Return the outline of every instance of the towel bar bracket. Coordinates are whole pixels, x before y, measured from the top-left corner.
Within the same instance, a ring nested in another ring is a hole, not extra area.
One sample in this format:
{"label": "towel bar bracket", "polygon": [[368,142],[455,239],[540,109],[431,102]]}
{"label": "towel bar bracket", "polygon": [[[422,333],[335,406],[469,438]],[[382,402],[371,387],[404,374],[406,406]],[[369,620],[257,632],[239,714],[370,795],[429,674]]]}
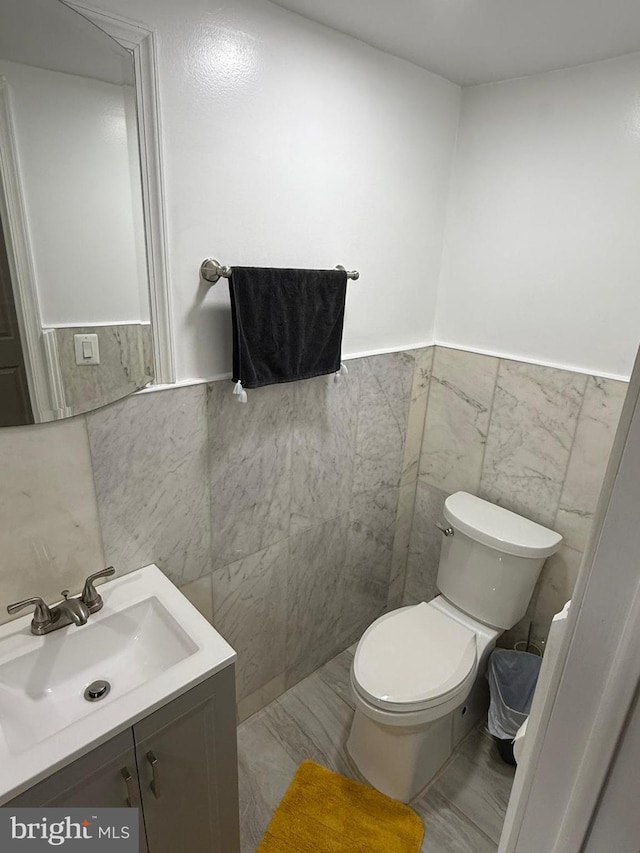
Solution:
{"label": "towel bar bracket", "polygon": [[344,265],[337,265],[335,269],[346,272],[347,278],[353,280],[358,280],[360,273],[356,270],[350,271],[345,269]]}
{"label": "towel bar bracket", "polygon": [[200,278],[212,284],[216,283],[221,277],[229,278],[231,274],[231,270],[228,266],[222,265],[216,258],[207,258],[202,263],[200,267]]}
{"label": "towel bar bracket", "polygon": [[[207,258],[202,263],[200,267],[200,275],[201,279],[214,285],[220,278],[229,278],[232,272],[231,268],[222,264],[216,258]],[[341,265],[337,265],[336,269],[346,272],[347,278],[356,281],[359,277],[359,272],[355,270],[351,271],[347,270]]]}

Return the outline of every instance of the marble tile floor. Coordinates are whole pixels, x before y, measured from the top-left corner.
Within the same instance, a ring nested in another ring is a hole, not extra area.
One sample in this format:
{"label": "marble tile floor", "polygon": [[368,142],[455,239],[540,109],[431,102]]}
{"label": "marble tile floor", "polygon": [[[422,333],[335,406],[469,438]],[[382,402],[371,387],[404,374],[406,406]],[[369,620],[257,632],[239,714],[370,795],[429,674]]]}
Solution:
{"label": "marble tile floor", "polygon": [[[284,793],[301,761],[309,758],[337,772],[354,777],[344,749],[354,709],[349,690],[349,673],[354,647],[340,654],[240,725],[238,731],[240,810],[242,853],[254,853],[274,810]],[[491,738],[485,734],[481,724],[462,742],[446,766],[421,796],[411,804],[424,820],[425,832],[421,853],[496,853],[515,770],[502,762]]]}

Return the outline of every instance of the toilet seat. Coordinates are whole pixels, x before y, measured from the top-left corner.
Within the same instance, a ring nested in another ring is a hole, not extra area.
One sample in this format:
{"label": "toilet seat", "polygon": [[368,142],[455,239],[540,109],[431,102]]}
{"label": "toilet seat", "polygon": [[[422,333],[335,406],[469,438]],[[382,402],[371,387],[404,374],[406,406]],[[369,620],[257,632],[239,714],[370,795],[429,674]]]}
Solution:
{"label": "toilet seat", "polygon": [[402,713],[426,710],[444,705],[448,706],[460,696],[463,701],[474,678],[477,666],[477,652],[476,635],[472,630],[426,603],[422,603],[390,612],[377,619],[365,632],[356,649],[352,673],[352,683],[355,690],[364,701],[383,711]]}

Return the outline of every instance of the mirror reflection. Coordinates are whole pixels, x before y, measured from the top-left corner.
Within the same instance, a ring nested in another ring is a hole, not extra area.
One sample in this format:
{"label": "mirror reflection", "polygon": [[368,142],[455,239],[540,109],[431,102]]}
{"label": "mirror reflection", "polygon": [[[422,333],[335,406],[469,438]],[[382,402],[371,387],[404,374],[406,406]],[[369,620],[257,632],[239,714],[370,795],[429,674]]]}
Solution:
{"label": "mirror reflection", "polygon": [[152,347],[132,57],[127,50],[76,11],[51,0],[0,0],[0,427],[43,422],[89,411],[144,387],[153,379]]}

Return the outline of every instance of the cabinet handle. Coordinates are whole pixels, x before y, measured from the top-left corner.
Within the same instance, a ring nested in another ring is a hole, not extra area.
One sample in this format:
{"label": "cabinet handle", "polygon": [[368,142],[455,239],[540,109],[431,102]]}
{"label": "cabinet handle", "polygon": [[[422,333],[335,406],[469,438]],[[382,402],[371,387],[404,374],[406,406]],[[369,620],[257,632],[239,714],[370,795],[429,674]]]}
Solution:
{"label": "cabinet handle", "polygon": [[128,796],[126,802],[128,807],[130,808],[134,807],[134,803],[137,799],[136,794],[136,788],[135,781],[132,776],[127,767],[126,766],[120,771],[127,787]]}
{"label": "cabinet handle", "polygon": [[156,799],[160,799],[160,785],[158,761],[153,752],[150,751],[145,755],[152,769],[153,777],[150,787]]}

